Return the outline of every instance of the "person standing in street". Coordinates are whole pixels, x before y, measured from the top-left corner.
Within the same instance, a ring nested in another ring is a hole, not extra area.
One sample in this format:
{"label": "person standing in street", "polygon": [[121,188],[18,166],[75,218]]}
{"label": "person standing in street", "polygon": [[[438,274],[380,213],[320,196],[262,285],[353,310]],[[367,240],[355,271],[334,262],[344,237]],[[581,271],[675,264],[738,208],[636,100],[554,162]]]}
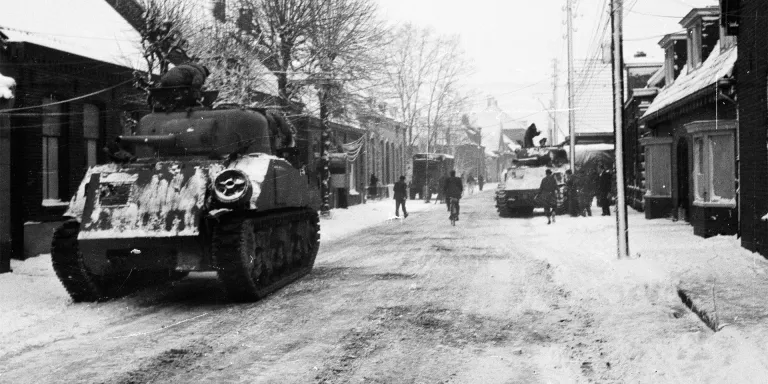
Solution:
{"label": "person standing in street", "polygon": [[407,187],[405,181],[405,176],[400,176],[399,181],[394,184],[394,198],[396,202],[396,217],[399,217],[399,210],[401,206],[405,219],[408,215],[406,208],[407,191]]}
{"label": "person standing in street", "polygon": [[555,221],[557,201],[556,196],[558,185],[550,169],[546,169],[546,176],[542,179],[538,195],[538,199],[543,206],[548,220],[548,225]]}
{"label": "person standing in street", "polygon": [[[450,199],[455,198],[459,200],[462,196],[463,192],[463,186],[462,179],[456,176],[455,170],[450,170],[450,177],[446,179],[444,186],[443,195],[444,193],[449,213],[450,211]],[[456,218],[457,222],[459,219],[458,215],[460,211],[458,201],[457,203],[457,211]]]}
{"label": "person standing in street", "polygon": [[602,216],[610,216],[610,197],[612,177],[610,171],[606,169],[603,163],[598,163],[598,183],[597,187],[598,195],[598,202],[602,209]]}
{"label": "person standing in street", "polygon": [[576,189],[576,185],[574,177],[572,170],[568,169],[565,173],[565,197],[566,195],[565,204],[570,215],[570,216],[575,217],[579,216],[580,211],[578,197]]}
{"label": "person standing in street", "polygon": [[478,176],[478,185],[479,191],[481,191],[483,190],[483,186],[485,181],[483,175],[482,177],[482,174]]}

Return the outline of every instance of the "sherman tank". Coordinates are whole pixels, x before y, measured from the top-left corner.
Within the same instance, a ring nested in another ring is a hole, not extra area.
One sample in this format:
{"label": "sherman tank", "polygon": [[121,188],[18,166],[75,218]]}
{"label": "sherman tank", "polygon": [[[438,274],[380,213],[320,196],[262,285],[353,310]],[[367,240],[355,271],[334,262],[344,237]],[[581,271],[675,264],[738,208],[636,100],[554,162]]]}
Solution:
{"label": "sherman tank", "polygon": [[[495,199],[496,207],[500,217],[525,216],[531,215],[535,208],[543,206],[536,198],[542,180],[545,176],[547,168],[551,170],[560,187],[562,187],[564,173],[567,168],[567,155],[565,151],[559,148],[549,147],[531,147],[520,152],[521,157],[514,160],[511,167],[507,168],[501,176],[499,185],[496,191]],[[558,209],[563,205],[562,194],[558,189],[557,197]]]}
{"label": "sherman tank", "polygon": [[319,246],[319,194],[312,189],[302,165],[296,161],[296,148],[286,147],[279,149],[277,145],[281,121],[267,111],[236,106],[213,108],[189,101],[191,90],[182,87],[153,90],[153,112],[141,119],[135,135],[119,137],[111,154],[115,161],[89,168],[65,214],[70,219],[54,232],[52,258],[54,271],[74,301],[99,301],[123,294],[127,286],[142,287],[149,283],[179,278],[192,271],[215,271],[230,298],[236,301],[255,301],[311,272]]}

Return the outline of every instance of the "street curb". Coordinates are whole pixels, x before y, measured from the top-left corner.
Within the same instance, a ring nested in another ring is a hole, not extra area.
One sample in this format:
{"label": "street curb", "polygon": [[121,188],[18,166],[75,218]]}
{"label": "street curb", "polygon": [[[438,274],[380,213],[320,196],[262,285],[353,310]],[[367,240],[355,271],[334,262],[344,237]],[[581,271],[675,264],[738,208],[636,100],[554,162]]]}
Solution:
{"label": "street curb", "polygon": [[677,292],[679,297],[686,306],[687,307],[700,318],[702,322],[710,328],[714,332],[718,332],[719,328],[716,318],[714,318],[705,310],[696,305],[690,295],[684,289],[678,288]]}

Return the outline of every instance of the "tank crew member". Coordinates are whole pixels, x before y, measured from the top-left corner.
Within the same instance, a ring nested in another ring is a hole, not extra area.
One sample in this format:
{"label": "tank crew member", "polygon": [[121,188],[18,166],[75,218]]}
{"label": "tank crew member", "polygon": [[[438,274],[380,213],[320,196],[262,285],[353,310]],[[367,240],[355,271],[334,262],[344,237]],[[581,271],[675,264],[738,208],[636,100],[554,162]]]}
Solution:
{"label": "tank crew member", "polygon": [[277,149],[275,141],[279,135],[281,138],[281,147],[284,148],[295,147],[295,130],[292,124],[283,116],[282,112],[277,110],[267,109],[265,115],[269,123],[270,130],[273,140],[273,145],[274,149]]}
{"label": "tank crew member", "polygon": [[199,64],[190,62],[176,66],[170,69],[160,78],[160,87],[171,87],[190,86],[197,90],[201,90],[207,77],[210,73],[206,67]]}

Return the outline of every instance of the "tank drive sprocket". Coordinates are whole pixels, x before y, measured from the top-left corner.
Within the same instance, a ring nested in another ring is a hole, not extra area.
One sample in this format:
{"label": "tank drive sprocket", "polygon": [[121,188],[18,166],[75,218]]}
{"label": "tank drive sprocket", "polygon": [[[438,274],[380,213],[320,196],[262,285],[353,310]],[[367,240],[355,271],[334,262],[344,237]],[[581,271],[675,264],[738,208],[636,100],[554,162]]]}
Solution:
{"label": "tank drive sprocket", "polygon": [[319,247],[319,217],[316,211],[306,208],[292,210],[256,217],[246,217],[234,215],[222,217],[215,226],[212,242],[212,252],[219,278],[231,299],[243,302],[258,300],[309,273],[313,266]]}

